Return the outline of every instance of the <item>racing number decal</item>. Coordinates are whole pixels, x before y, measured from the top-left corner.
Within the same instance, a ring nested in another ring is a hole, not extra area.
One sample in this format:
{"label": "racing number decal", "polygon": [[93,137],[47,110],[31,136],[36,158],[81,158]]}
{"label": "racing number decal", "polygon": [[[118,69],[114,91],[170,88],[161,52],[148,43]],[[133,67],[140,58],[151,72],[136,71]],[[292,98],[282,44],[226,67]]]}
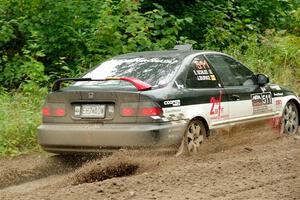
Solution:
{"label": "racing number decal", "polygon": [[212,70],[211,70],[209,65],[205,59],[203,57],[203,60],[194,60],[193,63],[195,64],[195,68],[197,68],[193,70],[194,75],[196,76],[198,81],[216,81],[216,78]]}
{"label": "racing number decal", "polygon": [[263,94],[262,95],[262,103],[265,104],[272,104],[272,98],[271,93],[265,93]]}
{"label": "racing number decal", "polygon": [[267,112],[272,111],[272,96],[270,92],[266,93],[261,93],[251,94],[251,97],[253,109],[253,113],[255,114]]}
{"label": "racing number decal", "polygon": [[256,93],[258,94],[253,94],[251,95],[252,103],[253,106],[258,106],[272,104],[272,98],[271,93]]}
{"label": "racing number decal", "polygon": [[[218,114],[218,117],[220,117],[220,114],[222,109],[221,105],[222,97],[223,94],[221,90],[218,98],[213,97],[210,99],[210,103],[212,103],[212,106],[210,111],[210,115]],[[215,108],[216,107],[218,108]]]}
{"label": "racing number decal", "polygon": [[212,97],[210,98],[210,102],[212,105],[210,111],[210,116],[211,120],[216,120],[225,119],[229,118],[228,109],[228,107],[226,110],[224,106],[222,106],[222,101],[223,91],[219,91],[219,97]]}

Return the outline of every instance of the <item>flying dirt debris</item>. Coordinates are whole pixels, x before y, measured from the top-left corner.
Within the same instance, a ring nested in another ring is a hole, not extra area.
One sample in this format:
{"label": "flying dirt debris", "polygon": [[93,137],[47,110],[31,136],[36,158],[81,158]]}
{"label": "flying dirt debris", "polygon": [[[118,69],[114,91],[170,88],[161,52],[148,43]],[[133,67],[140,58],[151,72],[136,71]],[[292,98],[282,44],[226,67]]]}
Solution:
{"label": "flying dirt debris", "polygon": [[130,176],[136,173],[139,167],[139,163],[135,160],[130,157],[125,155],[126,154],[118,154],[118,153],[114,155],[114,156],[102,159],[103,160],[97,160],[87,163],[81,168],[76,171],[75,171],[74,175],[70,178],[73,185],[77,185],[85,183],[90,183],[95,182],[102,181],[116,177]]}
{"label": "flying dirt debris", "polygon": [[[217,199],[300,199],[300,141],[267,128],[259,128],[237,127],[226,132],[222,131],[212,134],[207,143],[203,144],[198,155],[176,157],[172,154],[165,154],[146,151],[121,151],[109,156],[90,159],[86,158],[81,159],[77,158],[65,161],[59,157],[35,155],[24,156],[11,159],[0,159],[0,182],[1,186],[0,195],[0,200],[20,199],[24,200],[39,199],[65,199],[69,200],[98,199]],[[8,174],[17,174],[9,177]]]}

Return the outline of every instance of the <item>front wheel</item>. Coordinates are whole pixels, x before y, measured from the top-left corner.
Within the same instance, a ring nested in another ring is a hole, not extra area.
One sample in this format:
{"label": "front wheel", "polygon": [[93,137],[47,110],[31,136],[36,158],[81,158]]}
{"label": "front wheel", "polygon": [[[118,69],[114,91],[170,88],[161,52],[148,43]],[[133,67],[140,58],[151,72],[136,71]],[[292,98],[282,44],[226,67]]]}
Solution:
{"label": "front wheel", "polygon": [[294,102],[288,102],[285,107],[283,113],[283,117],[282,121],[283,127],[283,132],[287,134],[296,134],[298,130],[299,122],[299,117],[298,110]]}
{"label": "front wheel", "polygon": [[203,142],[207,136],[207,131],[203,121],[202,121],[198,119],[195,119],[191,120],[186,129],[180,146],[176,155],[177,156],[184,154],[192,155],[198,153],[200,146]]}

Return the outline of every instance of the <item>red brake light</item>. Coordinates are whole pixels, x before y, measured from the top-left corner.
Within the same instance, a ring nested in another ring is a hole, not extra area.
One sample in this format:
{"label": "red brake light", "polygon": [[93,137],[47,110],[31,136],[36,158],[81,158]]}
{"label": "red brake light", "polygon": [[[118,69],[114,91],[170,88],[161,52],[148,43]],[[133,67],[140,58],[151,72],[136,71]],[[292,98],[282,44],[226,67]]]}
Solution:
{"label": "red brake light", "polygon": [[49,103],[42,108],[42,115],[45,117],[61,117],[65,116],[65,111],[64,106],[60,106],[58,107],[57,105],[49,104]]}
{"label": "red brake light", "polygon": [[56,108],[55,112],[55,116],[61,117],[65,115],[65,110],[62,108]]}
{"label": "red brake light", "polygon": [[152,102],[140,102],[136,103],[125,103],[121,104],[120,115],[124,117],[136,117],[141,116],[139,117],[154,116],[160,116],[163,114],[163,110],[156,103]]}
{"label": "red brake light", "polygon": [[131,116],[135,116],[135,109],[131,107],[125,107],[121,109],[121,115],[124,116],[128,116],[126,117]]}
{"label": "red brake light", "polygon": [[43,107],[42,110],[42,115],[45,116],[50,116],[50,108],[48,107]]}
{"label": "red brake light", "polygon": [[140,116],[157,116],[162,115],[163,112],[161,108],[156,107],[152,107],[150,108],[141,108],[139,111]]}

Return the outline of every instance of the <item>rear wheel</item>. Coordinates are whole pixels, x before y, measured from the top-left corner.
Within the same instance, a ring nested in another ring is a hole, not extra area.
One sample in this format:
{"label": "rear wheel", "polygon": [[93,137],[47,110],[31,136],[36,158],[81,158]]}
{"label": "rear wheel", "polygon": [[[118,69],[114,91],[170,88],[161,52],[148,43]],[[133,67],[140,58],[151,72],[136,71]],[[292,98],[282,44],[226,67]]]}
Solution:
{"label": "rear wheel", "polygon": [[294,102],[288,102],[285,107],[283,113],[283,117],[282,121],[283,125],[283,132],[287,134],[296,134],[298,130],[299,122],[299,116],[297,108]]}
{"label": "rear wheel", "polygon": [[192,155],[198,153],[200,146],[206,138],[207,134],[206,128],[203,122],[204,121],[202,121],[198,119],[194,119],[190,121],[185,132],[180,146],[176,154],[176,156],[182,155],[183,154]]}

